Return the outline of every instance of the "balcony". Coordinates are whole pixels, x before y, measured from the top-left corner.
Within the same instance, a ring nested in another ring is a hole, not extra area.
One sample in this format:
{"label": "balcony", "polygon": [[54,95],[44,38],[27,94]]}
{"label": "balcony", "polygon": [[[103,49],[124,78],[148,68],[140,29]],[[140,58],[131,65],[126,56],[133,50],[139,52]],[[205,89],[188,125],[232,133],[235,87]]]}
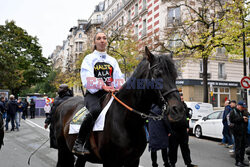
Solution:
{"label": "balcony", "polygon": [[118,10],[111,15],[111,17],[107,18],[104,23],[104,27],[106,25],[113,19],[123,10],[124,6],[123,4]]}
{"label": "balcony", "polygon": [[144,4],[140,13],[140,15],[143,15],[147,13],[147,6],[145,5]]}
{"label": "balcony", "polygon": [[227,74],[218,74],[218,79],[227,79]]}
{"label": "balcony", "polygon": [[103,22],[103,20],[101,19],[91,19],[88,23],[86,27],[86,31],[87,30],[89,29],[91,25],[96,25],[104,23]]}
{"label": "balcony", "polygon": [[[199,74],[200,79],[201,78],[203,78],[203,73],[201,71]],[[211,73],[207,73],[207,78],[210,79],[211,77]]]}

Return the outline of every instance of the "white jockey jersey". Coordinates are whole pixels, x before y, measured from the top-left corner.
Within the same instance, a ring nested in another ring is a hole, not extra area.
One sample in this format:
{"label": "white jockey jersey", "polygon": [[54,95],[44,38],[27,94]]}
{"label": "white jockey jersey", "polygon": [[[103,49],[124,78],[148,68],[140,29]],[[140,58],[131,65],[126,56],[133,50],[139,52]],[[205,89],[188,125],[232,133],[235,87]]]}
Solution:
{"label": "white jockey jersey", "polygon": [[113,86],[115,87],[120,86],[124,83],[124,76],[121,71],[119,67],[119,65],[115,58],[114,58],[110,56],[105,52],[99,52],[95,50],[94,52],[86,56],[83,61],[81,67],[81,80],[84,87],[91,93],[95,93],[102,88],[102,85]]}

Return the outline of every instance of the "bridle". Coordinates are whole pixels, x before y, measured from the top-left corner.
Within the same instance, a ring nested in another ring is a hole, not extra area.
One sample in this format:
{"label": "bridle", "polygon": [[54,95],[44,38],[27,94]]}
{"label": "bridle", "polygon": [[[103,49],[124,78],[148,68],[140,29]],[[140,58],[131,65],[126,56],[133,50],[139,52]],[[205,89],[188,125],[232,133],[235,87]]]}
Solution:
{"label": "bridle", "polygon": [[[162,114],[160,115],[158,115],[152,112],[151,113],[155,115],[149,115],[136,110],[130,107],[124,103],[114,95],[113,91],[112,94],[112,95],[116,101],[117,101],[126,108],[131,111],[139,115],[143,118],[152,118],[154,120],[162,120],[164,117],[164,113],[168,114],[169,111],[167,110],[168,106],[168,102],[164,99],[164,96],[166,96],[174,92],[179,92],[177,88],[173,88],[167,91],[162,93],[159,88],[158,90],[157,88],[160,99],[163,105],[162,108]],[[150,62],[148,67],[149,71],[146,76],[146,79],[148,79],[150,74],[151,78],[149,79],[152,81],[156,80],[154,79],[151,70],[159,65],[159,63],[156,64],[151,67],[150,66]]]}

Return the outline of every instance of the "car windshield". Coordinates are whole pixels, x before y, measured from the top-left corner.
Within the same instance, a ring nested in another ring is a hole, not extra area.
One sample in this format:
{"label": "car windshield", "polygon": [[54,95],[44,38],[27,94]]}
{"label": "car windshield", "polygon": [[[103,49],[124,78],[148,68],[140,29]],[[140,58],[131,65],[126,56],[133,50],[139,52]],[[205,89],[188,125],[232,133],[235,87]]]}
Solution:
{"label": "car windshield", "polygon": [[221,111],[216,111],[218,112],[215,112],[207,116],[208,119],[219,119],[219,117],[221,113]]}

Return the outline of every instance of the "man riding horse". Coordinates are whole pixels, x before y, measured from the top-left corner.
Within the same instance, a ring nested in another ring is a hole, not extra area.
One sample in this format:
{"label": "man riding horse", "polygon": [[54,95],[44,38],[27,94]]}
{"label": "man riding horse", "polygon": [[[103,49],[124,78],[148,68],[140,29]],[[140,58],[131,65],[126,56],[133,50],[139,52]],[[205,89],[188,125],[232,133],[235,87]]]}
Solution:
{"label": "man riding horse", "polygon": [[58,95],[60,95],[56,97],[53,104],[52,108],[50,112],[47,116],[45,122],[44,128],[47,129],[49,124],[50,126],[50,147],[53,148],[57,149],[57,145],[56,140],[54,133],[54,113],[55,113],[58,106],[63,102],[71,97],[73,97],[73,92],[68,87],[68,85],[64,84],[63,84],[59,86]]}
{"label": "man riding horse", "polygon": [[84,101],[88,110],[84,119],[81,126],[78,137],[76,140],[72,150],[73,153],[82,154],[89,154],[89,151],[86,146],[85,142],[89,135],[95,121],[99,115],[102,109],[101,108],[100,99],[105,96],[109,92],[115,92],[116,90],[114,86],[117,88],[120,86],[117,84],[121,84],[124,82],[123,75],[119,67],[119,65],[115,58],[111,57],[106,53],[107,39],[106,35],[102,32],[97,32],[94,38],[94,52],[86,56],[83,61],[81,67],[81,79],[84,86],[87,90]]}

